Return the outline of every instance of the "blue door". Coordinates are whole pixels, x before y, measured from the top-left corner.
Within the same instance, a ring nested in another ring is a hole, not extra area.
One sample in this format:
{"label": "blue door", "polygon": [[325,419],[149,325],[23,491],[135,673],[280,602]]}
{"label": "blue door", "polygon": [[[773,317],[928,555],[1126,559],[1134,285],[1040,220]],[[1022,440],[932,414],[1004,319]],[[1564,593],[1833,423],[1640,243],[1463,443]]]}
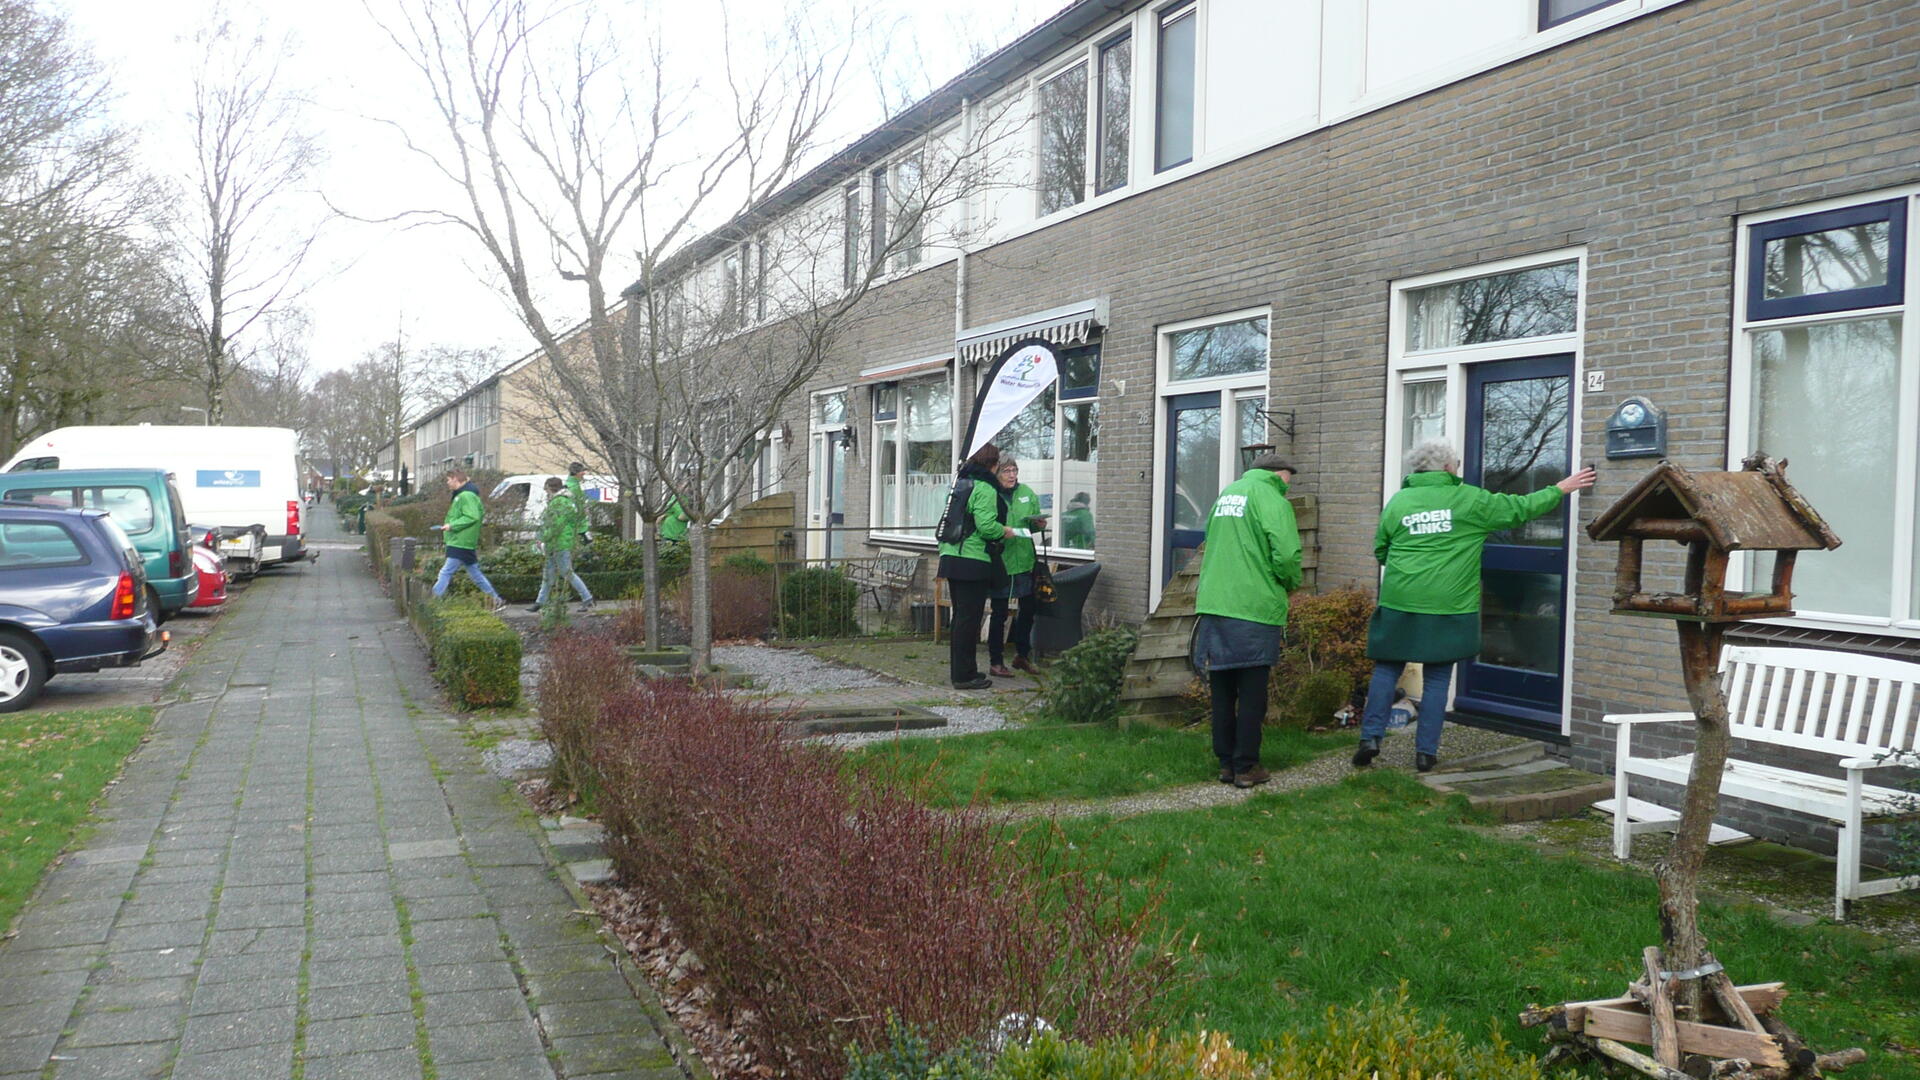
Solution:
{"label": "blue door", "polygon": [[[1487,538],[1482,571],[1482,653],[1461,666],[1455,705],[1457,709],[1560,728],[1567,617],[1566,590],[1569,514],[1565,503],[1553,513]],[[1463,470],[1466,481],[1494,492],[1524,494],[1555,483],[1571,471],[1573,362],[1571,355],[1478,364],[1467,368],[1467,407]]]}
{"label": "blue door", "polygon": [[1221,473],[1222,401],[1220,391],[1167,397],[1166,503],[1164,511],[1163,583],[1188,564],[1204,540],[1208,513],[1223,487]]}

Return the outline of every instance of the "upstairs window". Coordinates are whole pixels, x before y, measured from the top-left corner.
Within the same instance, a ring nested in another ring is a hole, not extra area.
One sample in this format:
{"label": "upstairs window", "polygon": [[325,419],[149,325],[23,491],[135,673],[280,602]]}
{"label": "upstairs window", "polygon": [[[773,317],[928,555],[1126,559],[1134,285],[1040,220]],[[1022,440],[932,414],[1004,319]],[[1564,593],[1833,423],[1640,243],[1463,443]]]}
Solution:
{"label": "upstairs window", "polygon": [[917,158],[908,158],[887,167],[871,170],[871,258],[877,262],[885,258],[889,269],[897,271],[912,268],[920,263],[923,251],[922,220],[925,196],[922,190],[921,164]]}
{"label": "upstairs window", "polygon": [[1539,0],[1539,30],[1545,30],[1621,2],[1621,0]]}
{"label": "upstairs window", "polygon": [[861,227],[861,211],[859,183],[848,183],[843,192],[843,286],[850,289],[858,285],[861,270],[860,253]]}
{"label": "upstairs window", "polygon": [[1039,88],[1040,134],[1038,179],[1039,195],[1039,213],[1044,216],[1080,203],[1086,196],[1086,153],[1088,129],[1088,64],[1083,60],[1042,83]]}
{"label": "upstairs window", "polygon": [[1197,8],[1188,3],[1160,15],[1156,97],[1156,128],[1155,169],[1161,171],[1187,163],[1193,159],[1197,58]]}
{"label": "upstairs window", "polygon": [[1098,143],[1096,157],[1096,194],[1103,194],[1125,185],[1129,180],[1130,158],[1132,43],[1130,36],[1122,36],[1103,45],[1099,48]]}

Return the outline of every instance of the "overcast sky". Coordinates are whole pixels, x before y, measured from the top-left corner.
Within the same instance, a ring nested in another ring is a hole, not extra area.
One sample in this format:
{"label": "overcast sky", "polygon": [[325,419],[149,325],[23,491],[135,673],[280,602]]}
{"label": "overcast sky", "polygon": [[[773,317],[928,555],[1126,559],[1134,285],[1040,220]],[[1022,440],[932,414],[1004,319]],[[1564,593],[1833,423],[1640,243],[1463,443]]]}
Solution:
{"label": "overcast sky", "polygon": [[[318,371],[348,365],[404,327],[410,342],[499,347],[509,360],[527,351],[532,343],[500,292],[488,287],[483,252],[469,235],[448,227],[401,229],[336,219],[326,224],[303,302],[313,316],[312,358]],[[422,91],[357,0],[232,0],[224,6],[240,22],[258,21],[271,39],[287,38],[293,46],[282,77],[310,97],[309,123],[328,155],[311,194],[370,216],[445,202],[454,195],[399,158],[370,116],[406,117],[423,104]],[[118,96],[116,109],[140,135],[143,157],[155,172],[179,177],[187,154],[184,127],[195,53],[191,37],[208,19],[216,0],[48,0],[102,61]],[[950,5],[913,0],[872,0],[879,25],[889,26],[907,77],[934,86],[962,70],[970,47],[1002,44],[1063,6],[1066,0],[966,0]],[[840,130],[852,137],[876,124],[874,77],[861,72],[849,81]],[[588,0],[608,9],[633,8],[642,16],[676,20],[687,10],[712,7],[654,0]],[[785,0],[733,0],[729,10],[740,19],[773,17]],[[584,314],[584,299],[556,313],[563,324]],[[684,35],[697,50],[700,32]]]}

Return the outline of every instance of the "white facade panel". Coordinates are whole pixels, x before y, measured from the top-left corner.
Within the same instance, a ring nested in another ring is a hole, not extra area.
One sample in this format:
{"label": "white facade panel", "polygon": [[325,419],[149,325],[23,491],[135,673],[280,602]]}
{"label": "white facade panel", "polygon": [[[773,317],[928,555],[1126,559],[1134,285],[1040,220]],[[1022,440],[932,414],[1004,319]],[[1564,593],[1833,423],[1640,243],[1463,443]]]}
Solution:
{"label": "white facade panel", "polygon": [[1238,146],[1310,123],[1317,114],[1320,76],[1320,0],[1211,0],[1207,14],[1205,128],[1209,150]]}
{"label": "white facade panel", "polygon": [[1459,68],[1473,55],[1506,49],[1533,33],[1538,11],[1537,0],[1370,0],[1367,5],[1366,70],[1365,86],[1369,94],[1446,70]]}

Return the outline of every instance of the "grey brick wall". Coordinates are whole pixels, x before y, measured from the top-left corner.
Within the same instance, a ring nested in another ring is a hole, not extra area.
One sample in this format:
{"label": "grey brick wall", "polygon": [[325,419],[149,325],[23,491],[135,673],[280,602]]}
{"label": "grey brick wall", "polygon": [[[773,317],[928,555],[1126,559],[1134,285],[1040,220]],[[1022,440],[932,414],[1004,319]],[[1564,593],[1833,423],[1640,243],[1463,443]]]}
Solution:
{"label": "grey brick wall", "polygon": [[[1604,419],[1624,396],[1644,394],[1670,410],[1670,455],[1693,468],[1724,462],[1736,218],[1741,214],[1920,180],[1920,97],[1913,84],[1920,29],[1913,0],[1789,3],[1772,0],[1696,0],[1621,25],[976,254],[971,260],[967,321],[977,325],[1091,297],[1107,297],[1099,479],[1101,584],[1092,604],[1130,622],[1145,617],[1148,595],[1156,327],[1245,307],[1272,306],[1271,408],[1296,410],[1300,488],[1321,498],[1322,584],[1374,587],[1371,537],[1379,506],[1390,281],[1576,245],[1587,248],[1585,369],[1606,371],[1606,392],[1586,396],[1577,431],[1579,459],[1601,462]],[[1608,613],[1613,548],[1583,543],[1577,555],[1572,759],[1604,772],[1612,754],[1599,715],[1683,706],[1671,626]],[[821,386],[881,360],[930,354],[951,343],[953,275],[943,268],[881,291],[927,288],[927,309],[917,320],[903,303],[861,328]],[[1620,495],[1640,473],[1627,464],[1604,468],[1585,516]],[[866,471],[857,472],[848,521],[865,520]],[[1654,561],[1657,572],[1675,572],[1678,548]]]}

